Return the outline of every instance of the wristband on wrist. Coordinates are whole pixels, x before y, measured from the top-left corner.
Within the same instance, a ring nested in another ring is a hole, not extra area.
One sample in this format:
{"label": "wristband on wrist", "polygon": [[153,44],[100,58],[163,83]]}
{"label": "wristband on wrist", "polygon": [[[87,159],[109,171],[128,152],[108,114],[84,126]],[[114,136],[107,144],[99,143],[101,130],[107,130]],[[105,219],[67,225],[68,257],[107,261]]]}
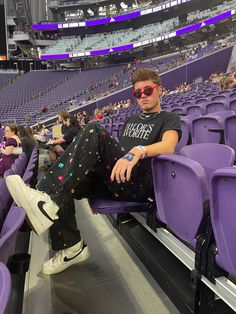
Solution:
{"label": "wristband on wrist", "polygon": [[138,149],[139,149],[142,154],[140,157],[140,159],[143,159],[147,157],[147,150],[145,146],[139,145],[134,147]]}

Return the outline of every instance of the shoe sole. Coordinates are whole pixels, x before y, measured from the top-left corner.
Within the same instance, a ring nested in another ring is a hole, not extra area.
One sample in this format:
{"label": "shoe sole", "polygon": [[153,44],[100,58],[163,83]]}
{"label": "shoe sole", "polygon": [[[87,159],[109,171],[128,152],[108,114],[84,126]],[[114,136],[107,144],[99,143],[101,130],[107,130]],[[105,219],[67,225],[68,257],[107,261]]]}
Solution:
{"label": "shoe sole", "polygon": [[[30,204],[29,203],[26,196],[27,192],[26,190],[25,192],[25,184],[23,180],[17,175],[12,175],[14,176],[10,176],[6,177],[6,184],[11,195],[14,200],[18,206],[23,208],[25,211],[27,215],[29,222],[30,225],[35,232],[36,234],[40,235],[44,232],[54,223],[44,216],[38,208],[36,209]],[[17,185],[17,190],[16,188]]]}
{"label": "shoe sole", "polygon": [[62,272],[68,268],[76,264],[82,263],[83,262],[87,260],[90,256],[90,252],[87,246],[86,246],[81,253],[80,257],[78,261],[76,261],[76,259],[72,262],[68,262],[68,264],[64,264],[63,267],[52,272],[53,271],[48,271],[43,269],[43,267],[42,266],[41,272],[44,274],[49,275],[53,275]]}

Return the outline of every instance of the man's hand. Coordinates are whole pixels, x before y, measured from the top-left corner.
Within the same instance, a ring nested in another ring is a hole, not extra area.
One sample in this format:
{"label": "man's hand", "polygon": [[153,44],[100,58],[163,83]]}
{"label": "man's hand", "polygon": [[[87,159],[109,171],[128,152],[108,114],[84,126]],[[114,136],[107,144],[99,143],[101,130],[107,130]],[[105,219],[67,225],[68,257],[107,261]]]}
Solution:
{"label": "man's hand", "polygon": [[48,139],[50,140],[45,144],[48,145],[53,145],[53,140],[52,139]]}
{"label": "man's hand", "polygon": [[141,156],[141,154],[140,150],[134,147],[124,156],[118,160],[113,168],[111,175],[111,181],[112,183],[115,179],[117,182],[118,183],[128,181],[130,180],[132,170],[139,160]]}

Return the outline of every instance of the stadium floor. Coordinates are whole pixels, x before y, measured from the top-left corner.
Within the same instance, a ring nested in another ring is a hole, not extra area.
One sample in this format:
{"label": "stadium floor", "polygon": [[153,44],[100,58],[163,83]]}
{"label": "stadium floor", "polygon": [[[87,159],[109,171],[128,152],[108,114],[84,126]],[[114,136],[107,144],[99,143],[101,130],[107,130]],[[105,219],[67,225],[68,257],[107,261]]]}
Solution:
{"label": "stadium floor", "polygon": [[93,215],[90,211],[86,200],[76,202],[76,213],[82,235],[87,242],[90,250],[91,255],[89,259],[82,263],[73,266],[60,274],[51,276],[43,275],[40,271],[41,264],[47,259],[50,254],[50,250],[48,242],[48,234],[39,237],[32,233],[30,244],[30,249],[32,255],[30,269],[26,277],[24,302],[22,314],[49,314],[53,313],[58,314],[127,314],[155,314],[180,313],[158,285],[121,236],[111,225],[105,217],[101,215]]}

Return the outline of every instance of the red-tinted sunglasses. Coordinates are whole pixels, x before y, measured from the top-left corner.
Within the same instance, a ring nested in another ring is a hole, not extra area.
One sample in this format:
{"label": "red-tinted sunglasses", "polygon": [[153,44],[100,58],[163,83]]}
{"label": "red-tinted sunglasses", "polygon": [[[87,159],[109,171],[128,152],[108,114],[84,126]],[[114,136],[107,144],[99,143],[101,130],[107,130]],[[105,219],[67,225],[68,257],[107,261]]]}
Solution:
{"label": "red-tinted sunglasses", "polygon": [[147,96],[151,96],[153,94],[154,90],[154,89],[159,87],[159,85],[157,85],[153,86],[147,87],[142,90],[138,89],[134,90],[133,91],[132,93],[135,98],[139,99],[141,98],[143,94]]}

